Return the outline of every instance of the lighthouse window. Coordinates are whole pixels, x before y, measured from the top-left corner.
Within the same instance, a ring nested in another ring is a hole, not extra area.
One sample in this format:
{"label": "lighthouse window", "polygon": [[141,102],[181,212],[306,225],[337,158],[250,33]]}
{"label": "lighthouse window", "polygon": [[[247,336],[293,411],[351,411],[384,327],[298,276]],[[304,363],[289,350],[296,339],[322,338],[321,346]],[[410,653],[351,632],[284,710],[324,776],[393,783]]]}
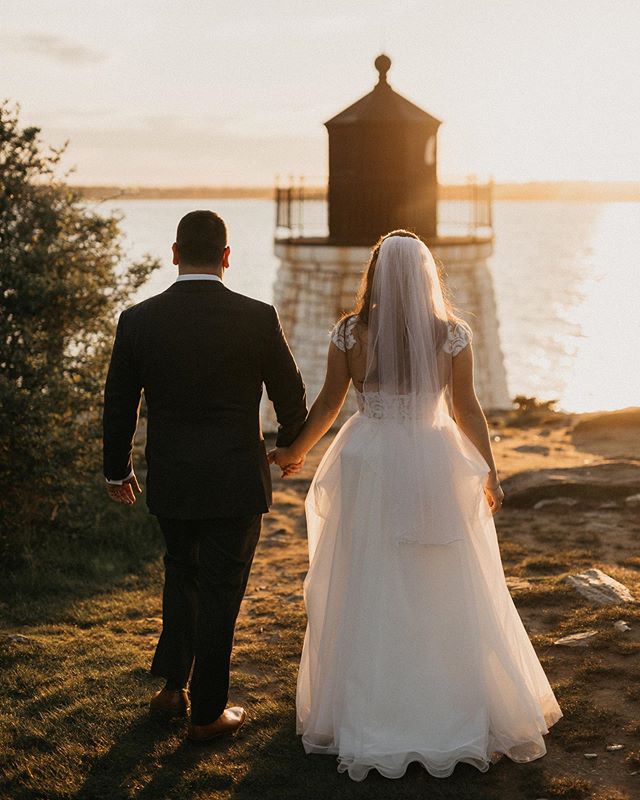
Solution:
{"label": "lighthouse window", "polygon": [[431,165],[435,164],[435,147],[436,141],[435,136],[431,135],[427,141],[425,148],[424,160],[427,165]]}

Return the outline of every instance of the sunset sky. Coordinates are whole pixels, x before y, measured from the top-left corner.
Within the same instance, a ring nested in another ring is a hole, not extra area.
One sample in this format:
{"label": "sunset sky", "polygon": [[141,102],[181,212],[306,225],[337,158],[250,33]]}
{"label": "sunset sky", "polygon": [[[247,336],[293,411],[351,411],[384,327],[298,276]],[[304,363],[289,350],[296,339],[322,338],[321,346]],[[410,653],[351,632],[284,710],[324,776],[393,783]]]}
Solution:
{"label": "sunset sky", "polygon": [[179,0],[2,0],[0,7],[0,96],[21,103],[23,123],[41,125],[45,139],[55,145],[70,138],[67,164],[77,166],[76,182],[158,185],[270,185],[276,175],[305,174],[315,183],[326,173],[326,133],[322,123],[372,88],[377,77],[372,60],[383,50],[393,59],[389,81],[396,90],[444,121],[440,135],[440,179],[476,174],[502,181],[551,180],[640,180],[640,0],[375,0]]}

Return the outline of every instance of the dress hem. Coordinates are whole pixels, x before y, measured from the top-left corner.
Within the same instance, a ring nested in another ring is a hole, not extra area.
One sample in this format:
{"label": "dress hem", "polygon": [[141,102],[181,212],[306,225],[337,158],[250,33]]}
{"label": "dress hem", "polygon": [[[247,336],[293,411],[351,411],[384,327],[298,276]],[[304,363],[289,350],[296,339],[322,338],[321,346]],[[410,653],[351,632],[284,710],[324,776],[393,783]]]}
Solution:
{"label": "dress hem", "polygon": [[[517,763],[529,763],[546,755],[547,751],[542,737],[548,734],[550,729],[564,714],[559,710],[545,715],[546,730],[540,730],[540,741],[530,740],[498,745],[494,739],[494,747],[486,755],[486,748],[475,746],[470,742],[454,750],[456,754],[452,760],[437,763],[433,757],[418,751],[405,752],[405,757],[401,766],[391,769],[385,766],[373,755],[370,762],[357,761],[352,757],[343,757],[338,753],[339,748],[333,744],[327,745],[313,744],[305,740],[302,733],[302,743],[306,754],[335,755],[339,762],[337,769],[339,773],[347,772],[350,778],[357,782],[363,781],[371,770],[377,770],[384,778],[399,779],[403,777],[411,763],[419,763],[432,777],[445,778],[450,776],[458,763],[466,763],[485,773],[489,768],[504,756]],[[518,757],[511,754],[513,750],[528,745],[539,745],[539,750],[529,757]],[[387,753],[383,758],[403,753]],[[430,753],[442,752],[434,750]]]}

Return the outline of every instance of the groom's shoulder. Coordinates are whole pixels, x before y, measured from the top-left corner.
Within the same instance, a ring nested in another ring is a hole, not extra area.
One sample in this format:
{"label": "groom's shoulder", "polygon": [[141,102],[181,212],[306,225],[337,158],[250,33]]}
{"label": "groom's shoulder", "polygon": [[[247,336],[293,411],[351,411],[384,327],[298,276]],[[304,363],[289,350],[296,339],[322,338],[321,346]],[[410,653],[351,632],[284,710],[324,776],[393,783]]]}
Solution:
{"label": "groom's shoulder", "polygon": [[275,307],[270,304],[231,290],[227,289],[224,296],[229,303],[243,312],[266,320],[272,320],[277,314]]}
{"label": "groom's shoulder", "polygon": [[121,319],[129,321],[141,316],[147,311],[152,309],[163,302],[163,296],[166,292],[162,292],[125,308],[121,313]]}
{"label": "groom's shoulder", "polygon": [[[246,318],[250,318],[258,322],[262,321],[266,324],[270,324],[279,318],[275,306],[231,290],[225,287],[224,292],[214,294],[216,304],[223,303]],[[121,314],[121,320],[126,324],[136,324],[137,321],[155,317],[166,309],[166,305],[172,305],[180,296],[166,290],[126,308]]]}

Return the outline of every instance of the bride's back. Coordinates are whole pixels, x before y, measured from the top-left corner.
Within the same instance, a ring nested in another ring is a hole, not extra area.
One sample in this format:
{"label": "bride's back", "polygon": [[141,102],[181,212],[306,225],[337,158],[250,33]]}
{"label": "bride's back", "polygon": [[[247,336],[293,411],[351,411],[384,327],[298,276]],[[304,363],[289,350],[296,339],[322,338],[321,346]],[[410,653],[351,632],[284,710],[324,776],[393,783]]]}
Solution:
{"label": "bride's back", "polygon": [[[335,326],[332,332],[331,339],[336,346],[345,353],[350,377],[355,388],[358,392],[363,393],[367,373],[369,332],[367,324],[362,321],[358,314],[350,314],[342,318]],[[454,317],[438,328],[438,337],[436,345],[442,352],[453,357],[459,354],[471,340],[472,336],[471,330],[467,323]],[[441,384],[442,388],[446,387],[447,377],[443,374]]]}
{"label": "bride's back", "polygon": [[436,264],[427,246],[414,234],[407,231],[394,231],[381,239],[374,248],[362,282],[357,304],[352,314],[345,317],[334,328],[332,340],[346,355],[350,377],[356,389],[363,394],[381,394],[387,397],[411,397],[416,405],[437,400],[451,380],[451,350],[446,346],[452,334],[451,325],[455,324],[449,304],[445,300]]}

